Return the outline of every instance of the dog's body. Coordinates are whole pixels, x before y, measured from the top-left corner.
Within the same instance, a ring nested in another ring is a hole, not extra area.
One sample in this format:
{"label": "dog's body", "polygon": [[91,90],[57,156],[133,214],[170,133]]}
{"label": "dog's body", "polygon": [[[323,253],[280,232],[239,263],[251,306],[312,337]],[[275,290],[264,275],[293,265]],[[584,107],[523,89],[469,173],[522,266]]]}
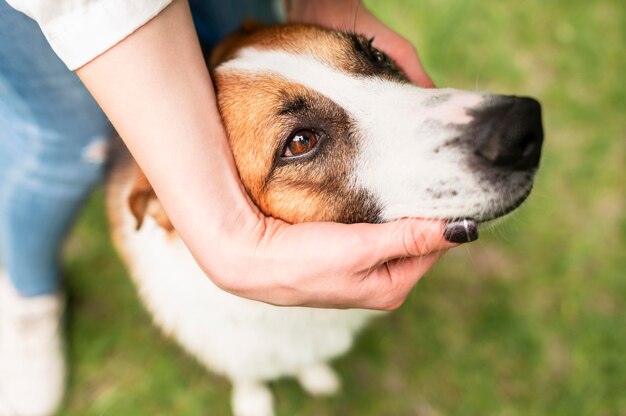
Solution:
{"label": "dog's body", "polygon": [[[397,66],[362,37],[309,26],[282,26],[239,33],[218,49],[213,76],[217,88],[219,105],[239,172],[248,193],[264,213],[289,221],[382,222],[405,216],[440,218],[472,218],[480,222],[498,217],[517,207],[528,196],[539,157],[542,135],[539,109],[535,101],[448,90],[424,90],[409,84]],[[233,296],[219,289],[202,273],[166,218],[149,184],[131,157],[122,150],[114,156],[107,196],[115,240],[130,269],[141,296],[158,325],[209,368],[229,378],[234,384],[233,407],[237,415],[265,415],[273,413],[271,395],[262,382],[284,376],[295,376],[313,394],[330,394],[338,388],[338,380],[326,362],[348,351],[355,335],[376,311],[277,307]]]}
{"label": "dog's body", "polygon": [[119,168],[113,170],[109,187],[109,211],[115,211],[114,239],[131,271],[131,275],[146,306],[163,332],[175,338],[185,350],[196,357],[211,370],[228,378],[234,385],[233,406],[237,414],[267,415],[272,407],[269,392],[261,383],[285,376],[297,377],[311,394],[333,394],[339,387],[337,379],[325,363],[349,350],[355,335],[369,318],[380,313],[366,310],[343,310],[296,307],[278,307],[234,296],[218,288],[202,272],[180,239],[151,216],[146,216],[140,230],[135,229],[137,222],[128,206],[128,199],[134,188],[139,169],[130,158],[123,155],[117,158]]}

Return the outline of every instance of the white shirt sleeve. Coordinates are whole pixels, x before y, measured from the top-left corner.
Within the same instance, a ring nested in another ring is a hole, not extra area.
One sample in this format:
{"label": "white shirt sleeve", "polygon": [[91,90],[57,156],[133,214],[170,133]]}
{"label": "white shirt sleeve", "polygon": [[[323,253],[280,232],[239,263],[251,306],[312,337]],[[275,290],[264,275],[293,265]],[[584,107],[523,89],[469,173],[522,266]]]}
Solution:
{"label": "white shirt sleeve", "polygon": [[155,16],[173,0],[6,0],[10,5],[37,21],[52,48],[70,70],[74,70],[85,64],[110,48],[126,37]]}

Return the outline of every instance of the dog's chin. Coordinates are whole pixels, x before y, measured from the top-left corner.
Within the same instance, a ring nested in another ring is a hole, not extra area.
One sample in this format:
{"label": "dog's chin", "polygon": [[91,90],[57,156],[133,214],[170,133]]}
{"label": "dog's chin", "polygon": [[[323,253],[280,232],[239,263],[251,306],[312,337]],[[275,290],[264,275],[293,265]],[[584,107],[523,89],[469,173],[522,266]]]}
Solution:
{"label": "dog's chin", "polygon": [[530,184],[527,189],[518,196],[513,198],[510,198],[506,201],[501,201],[491,207],[480,212],[467,215],[456,216],[453,218],[445,218],[446,220],[451,221],[462,219],[470,219],[476,222],[480,226],[491,224],[505,217],[520,207],[530,194],[532,189],[532,184]]}
{"label": "dog's chin", "polygon": [[452,222],[462,220],[471,220],[481,227],[498,222],[521,206],[529,196],[533,187],[531,183],[527,188],[516,196],[511,196],[486,203],[486,205],[475,211],[472,210],[460,209],[455,213],[451,215],[441,215],[433,214],[432,210],[428,214],[415,212],[403,214],[378,217],[373,223],[381,223],[388,222],[403,218],[419,218],[431,220],[443,220],[447,222]]}

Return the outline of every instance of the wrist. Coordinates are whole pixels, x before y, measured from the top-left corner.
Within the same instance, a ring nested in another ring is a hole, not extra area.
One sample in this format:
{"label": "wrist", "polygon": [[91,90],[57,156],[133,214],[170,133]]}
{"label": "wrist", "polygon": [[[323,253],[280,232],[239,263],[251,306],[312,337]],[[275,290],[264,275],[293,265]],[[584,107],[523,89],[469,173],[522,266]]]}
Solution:
{"label": "wrist", "polygon": [[355,19],[355,14],[365,9],[361,0],[319,0],[315,1],[303,0],[284,0],[288,21],[292,23],[306,23],[317,24],[334,28],[343,29],[353,26]]}

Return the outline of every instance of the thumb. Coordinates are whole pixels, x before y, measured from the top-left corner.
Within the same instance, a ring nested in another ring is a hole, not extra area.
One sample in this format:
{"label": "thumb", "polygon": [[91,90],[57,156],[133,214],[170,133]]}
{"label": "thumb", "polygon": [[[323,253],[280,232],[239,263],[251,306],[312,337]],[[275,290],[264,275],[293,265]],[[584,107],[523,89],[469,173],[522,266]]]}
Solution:
{"label": "thumb", "polygon": [[398,220],[388,223],[369,226],[368,235],[368,245],[371,249],[372,260],[378,263],[397,258],[423,256],[435,252],[448,249],[459,245],[448,241],[443,237],[446,224],[444,220],[407,218]]}

